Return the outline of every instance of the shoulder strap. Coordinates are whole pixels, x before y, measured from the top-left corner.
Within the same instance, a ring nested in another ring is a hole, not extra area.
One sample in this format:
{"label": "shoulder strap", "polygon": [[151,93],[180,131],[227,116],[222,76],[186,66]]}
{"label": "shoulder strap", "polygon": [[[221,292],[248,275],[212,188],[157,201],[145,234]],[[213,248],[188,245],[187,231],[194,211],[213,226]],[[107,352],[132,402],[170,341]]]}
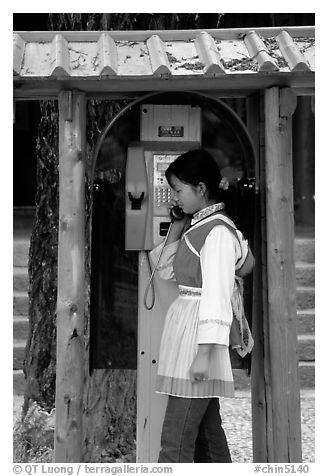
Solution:
{"label": "shoulder strap", "polygon": [[[214,220],[212,217],[211,221],[205,222],[200,226],[194,229],[190,229],[183,235],[183,239],[184,239],[189,249],[200,259],[200,251],[210,231],[217,225],[224,226],[234,235],[238,242],[242,251],[242,245],[236,229],[236,228],[231,225],[217,216]],[[242,264],[236,271],[236,275],[242,278],[251,272],[254,266],[255,262],[254,258],[251,251],[249,247],[248,248],[247,254]],[[236,266],[239,264],[241,259],[237,261]]]}
{"label": "shoulder strap", "polygon": [[185,234],[183,237],[183,238],[185,241],[187,245],[191,252],[192,251],[199,259],[200,257],[200,255],[191,243],[187,235]]}
{"label": "shoulder strap", "polygon": [[213,228],[218,225],[222,225],[229,229],[230,232],[234,235],[238,242],[241,247],[240,240],[237,233],[236,229],[232,226],[223,220],[218,217],[213,217],[210,221],[206,221],[195,229],[190,228],[184,235],[185,240],[190,248],[193,247],[192,251],[197,253],[198,256],[203,245],[208,235]]}

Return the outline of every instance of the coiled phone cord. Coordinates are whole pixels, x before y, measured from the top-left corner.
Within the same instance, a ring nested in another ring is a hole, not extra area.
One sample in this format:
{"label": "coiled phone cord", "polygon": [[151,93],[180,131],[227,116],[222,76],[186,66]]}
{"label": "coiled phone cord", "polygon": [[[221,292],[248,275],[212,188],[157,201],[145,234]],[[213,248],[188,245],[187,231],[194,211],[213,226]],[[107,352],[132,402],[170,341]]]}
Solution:
{"label": "coiled phone cord", "polygon": [[[165,246],[170,233],[173,222],[172,220],[169,227],[169,228],[164,241],[163,246],[152,271],[151,266],[149,255],[149,252],[146,252],[147,261],[150,274],[150,276],[146,289],[145,288],[144,298],[143,302],[145,307],[147,310],[151,310],[154,306],[155,302],[155,292],[153,280],[155,271],[156,271],[158,265],[162,255]],[[148,307],[147,301],[147,297],[149,292],[150,286],[152,289],[152,300],[150,305]]]}

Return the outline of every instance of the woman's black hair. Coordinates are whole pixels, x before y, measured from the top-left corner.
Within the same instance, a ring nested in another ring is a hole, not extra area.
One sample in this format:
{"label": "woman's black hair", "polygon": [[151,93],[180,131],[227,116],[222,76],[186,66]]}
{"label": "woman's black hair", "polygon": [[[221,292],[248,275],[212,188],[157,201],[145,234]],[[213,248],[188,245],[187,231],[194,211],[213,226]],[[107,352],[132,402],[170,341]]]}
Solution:
{"label": "woman's black hair", "polygon": [[166,179],[171,186],[171,178],[174,174],[180,181],[193,186],[197,186],[201,182],[206,185],[209,200],[226,201],[226,193],[219,187],[222,177],[218,165],[210,153],[203,149],[195,149],[182,154],[175,161],[170,164],[165,173]]}

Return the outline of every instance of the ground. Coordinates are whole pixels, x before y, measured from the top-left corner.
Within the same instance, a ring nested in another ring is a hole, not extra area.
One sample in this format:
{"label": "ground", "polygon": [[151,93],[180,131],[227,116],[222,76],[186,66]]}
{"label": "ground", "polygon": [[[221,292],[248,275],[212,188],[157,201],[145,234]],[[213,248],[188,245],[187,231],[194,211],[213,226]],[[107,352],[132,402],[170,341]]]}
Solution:
{"label": "ground", "polygon": [[[232,460],[239,463],[252,462],[252,437],[251,414],[251,400],[249,391],[238,391],[235,399],[221,399],[221,413],[223,422],[232,456]],[[310,389],[301,390],[301,412],[302,434],[302,448],[303,462],[315,463],[314,423],[314,411],[315,397],[314,390]],[[23,396],[14,396],[13,402],[14,408],[14,423],[19,416],[23,402]]]}

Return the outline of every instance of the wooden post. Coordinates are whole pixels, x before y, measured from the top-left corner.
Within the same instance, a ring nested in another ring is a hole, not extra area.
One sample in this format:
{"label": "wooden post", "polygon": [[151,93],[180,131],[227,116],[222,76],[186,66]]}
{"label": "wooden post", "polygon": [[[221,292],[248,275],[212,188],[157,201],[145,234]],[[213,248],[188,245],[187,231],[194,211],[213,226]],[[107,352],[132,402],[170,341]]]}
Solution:
{"label": "wooden post", "polygon": [[269,349],[265,349],[264,357],[269,365],[269,390],[271,394],[271,406],[267,409],[272,411],[272,432],[273,450],[270,462],[302,462],[301,441],[300,392],[299,386],[296,319],[296,285],[294,255],[294,220],[293,197],[292,142],[291,117],[296,107],[296,98],[291,90],[274,87],[264,91],[265,133],[266,204],[267,226],[267,262],[268,308],[267,322],[263,322],[268,332]]}
{"label": "wooden post", "polygon": [[266,252],[265,178],[264,157],[263,151],[264,147],[264,133],[263,128],[264,120],[262,97],[257,94],[248,97],[246,101],[247,111],[247,128],[253,140],[255,155],[255,164],[254,168],[257,190],[254,210],[255,218],[253,251],[255,256],[256,266],[253,272],[253,301],[252,324],[252,333],[254,340],[254,347],[252,352],[251,377],[252,421],[253,462],[267,462],[271,460],[272,445],[272,414],[269,410],[271,406],[271,397],[266,384],[268,380],[268,363],[264,358],[265,350],[268,346],[267,333],[264,328],[265,317],[267,313],[267,278],[266,271],[267,267]]}
{"label": "wooden post", "polygon": [[295,215],[296,224],[300,226],[314,227],[315,221],[315,204],[314,200],[315,186],[315,127],[312,109],[312,101],[311,96],[299,96],[297,109],[293,117],[294,125],[294,136],[295,138],[294,155],[297,159],[294,171],[294,196],[298,203]]}
{"label": "wooden post", "polygon": [[65,91],[59,93],[59,225],[58,248],[58,285],[57,308],[57,355],[56,378],[56,420],[54,462],[82,462],[82,403],[84,374],[84,264],[85,182],[86,116],[85,97],[84,93]]}

